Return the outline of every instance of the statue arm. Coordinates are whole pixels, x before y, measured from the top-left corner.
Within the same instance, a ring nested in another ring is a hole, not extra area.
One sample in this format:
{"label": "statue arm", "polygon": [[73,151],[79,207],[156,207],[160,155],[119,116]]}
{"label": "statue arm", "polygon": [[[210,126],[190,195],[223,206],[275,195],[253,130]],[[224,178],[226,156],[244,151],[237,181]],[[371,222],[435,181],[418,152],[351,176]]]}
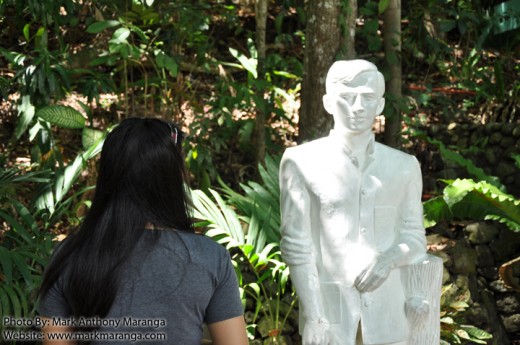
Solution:
{"label": "statue arm", "polygon": [[412,263],[421,257],[426,251],[426,242],[425,233],[423,225],[423,211],[421,199],[422,195],[422,178],[419,164],[415,158],[409,163],[410,167],[407,175],[402,180],[406,182],[403,201],[399,208],[400,217],[397,223],[397,229],[398,235],[392,246],[382,253],[378,255],[372,263],[366,268],[361,273],[356,279],[355,284],[359,291],[364,292],[372,291],[379,287],[387,278],[391,270]]}
{"label": "statue arm", "polygon": [[282,217],[281,230],[282,236],[281,245],[282,257],[290,267],[291,279],[298,295],[306,323],[313,322],[318,323],[323,321],[323,309],[320,294],[320,288],[311,234],[310,206],[311,200],[307,186],[306,180],[294,159],[290,155],[289,149],[285,153],[280,166],[281,211]]}
{"label": "statue arm", "polygon": [[394,267],[399,267],[410,264],[423,256],[426,251],[426,240],[423,219],[422,190],[422,179],[420,167],[418,162],[414,157],[406,180],[410,182],[406,186],[403,202],[400,208],[400,218],[397,224],[397,228],[398,235],[394,245],[390,250],[390,254],[394,260],[393,263]]}

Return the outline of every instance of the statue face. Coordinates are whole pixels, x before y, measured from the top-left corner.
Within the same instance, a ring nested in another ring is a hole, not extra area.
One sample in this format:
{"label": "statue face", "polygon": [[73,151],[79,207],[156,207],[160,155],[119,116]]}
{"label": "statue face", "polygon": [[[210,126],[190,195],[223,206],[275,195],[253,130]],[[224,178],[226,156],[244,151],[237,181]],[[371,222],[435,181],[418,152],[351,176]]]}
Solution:
{"label": "statue face", "polygon": [[378,89],[377,74],[372,72],[364,72],[355,77],[353,80],[345,83],[336,83],[330,93],[324,96],[324,101],[325,107],[329,113],[333,115],[335,122],[335,128],[342,129],[355,133],[359,133],[371,130],[375,117],[382,112],[384,105],[384,99],[378,95]]}

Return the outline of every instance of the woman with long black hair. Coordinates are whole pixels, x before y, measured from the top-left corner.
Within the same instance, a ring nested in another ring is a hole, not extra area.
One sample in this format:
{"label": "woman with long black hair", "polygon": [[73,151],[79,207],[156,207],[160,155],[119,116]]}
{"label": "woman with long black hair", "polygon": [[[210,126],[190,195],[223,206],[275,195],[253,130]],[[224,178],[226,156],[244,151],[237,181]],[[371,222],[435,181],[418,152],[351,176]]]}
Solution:
{"label": "woman with long black hair", "polygon": [[174,126],[157,119],[128,118],[108,134],[102,150],[95,194],[90,210],[78,230],[70,235],[56,250],[46,270],[40,290],[40,300],[38,311],[44,323],[45,344],[74,344],[80,342],[98,344],[114,341],[126,343],[144,341],[148,343],[200,345],[203,333],[203,323],[207,324],[214,345],[245,345],[247,340],[237,280],[227,251],[207,237],[194,233],[189,213],[189,196],[186,185],[184,162],[181,152],[182,133]]}

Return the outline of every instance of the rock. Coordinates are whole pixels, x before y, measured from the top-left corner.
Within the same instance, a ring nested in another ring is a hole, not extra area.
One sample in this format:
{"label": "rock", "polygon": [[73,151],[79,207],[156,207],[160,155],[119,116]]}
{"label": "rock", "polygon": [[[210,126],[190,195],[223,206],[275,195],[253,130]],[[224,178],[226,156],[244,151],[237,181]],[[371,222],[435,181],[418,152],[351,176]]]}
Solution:
{"label": "rock", "polygon": [[493,281],[498,279],[498,269],[495,267],[483,267],[478,269],[478,273],[482,276],[489,280]]}
{"label": "rock", "polygon": [[[468,147],[469,139],[467,138],[459,138],[456,143],[457,146],[460,147]],[[512,138],[508,138],[511,139],[512,141]]]}
{"label": "rock", "polygon": [[468,246],[463,240],[459,240],[456,245],[451,251],[451,256],[453,261],[453,265],[451,271],[456,274],[466,274],[464,275],[472,274],[476,272],[476,264],[477,258],[475,250]]}
{"label": "rock", "polygon": [[499,132],[501,130],[502,124],[503,123],[499,123],[495,122],[496,123],[491,123],[490,122],[489,127],[491,131],[492,132]]}
{"label": "rock", "polygon": [[458,275],[455,280],[455,284],[462,290],[468,290],[469,288],[469,280],[467,276],[465,275]]}
{"label": "rock", "polygon": [[514,130],[517,125],[512,123],[506,123],[501,126],[501,131],[504,135],[511,136]]}
{"label": "rock", "polygon": [[494,280],[496,281],[492,281],[489,285],[490,289],[495,292],[502,293],[510,292],[512,290],[506,286],[501,280]]}
{"label": "rock", "polygon": [[506,148],[514,147],[515,145],[516,140],[511,137],[503,137],[499,144],[500,144],[501,147]]}
{"label": "rock", "polygon": [[509,295],[504,297],[496,299],[496,301],[498,310],[503,313],[509,315],[517,313],[517,314],[520,313],[520,297],[517,295]]}
{"label": "rock", "polygon": [[477,266],[480,267],[492,267],[495,265],[495,261],[493,255],[491,251],[487,245],[477,245],[476,244],[475,249],[477,256]]}
{"label": "rock", "polygon": [[448,131],[455,130],[453,129],[457,128],[457,123],[453,122],[451,123],[447,126]]}
{"label": "rock", "polygon": [[442,285],[444,285],[448,284],[451,280],[451,276],[449,271],[447,270],[449,269],[444,268],[443,271],[442,281]]}
{"label": "rock", "polygon": [[506,177],[503,181],[503,182],[506,186],[514,183],[516,179],[517,178],[513,175],[510,175]]}
{"label": "rock", "polygon": [[490,166],[495,165],[497,162],[497,157],[494,150],[491,148],[487,148],[484,153],[484,156]]}
{"label": "rock", "polygon": [[489,317],[487,310],[482,307],[479,303],[472,303],[471,308],[467,309],[466,316],[470,324],[474,325],[478,327],[479,327],[486,324]]}
{"label": "rock", "polygon": [[489,143],[492,144],[496,144],[500,143],[503,137],[501,133],[497,132],[495,132],[491,134],[489,138]]}
{"label": "rock", "polygon": [[514,166],[513,164],[508,163],[504,161],[501,161],[498,165],[497,170],[496,168],[496,173],[499,177],[503,177],[508,176],[517,172],[517,170]]}
{"label": "rock", "polygon": [[470,243],[474,245],[482,244],[486,244],[492,241],[498,234],[499,230],[494,224],[486,222],[477,222],[466,225],[465,232]]}
{"label": "rock", "polygon": [[433,124],[429,127],[429,131],[431,136],[435,136],[439,131],[440,129],[439,125],[435,124]]}
{"label": "rock", "polygon": [[453,263],[451,258],[450,255],[443,251],[435,251],[437,252],[433,252],[430,254],[440,257],[443,261],[444,268],[445,267],[451,267]]}
{"label": "rock", "polygon": [[476,131],[470,135],[470,143],[474,145],[476,143],[480,140],[482,139],[481,134]]}
{"label": "rock", "polygon": [[[443,170],[435,174],[435,178],[438,179],[456,179],[460,176],[459,175],[455,169],[451,168],[444,168]],[[445,163],[448,164],[448,162]]]}
{"label": "rock", "polygon": [[504,318],[503,323],[505,328],[508,333],[515,333],[519,331],[520,331],[520,314],[515,314]]}
{"label": "rock", "polygon": [[490,248],[497,262],[501,262],[505,261],[509,259],[520,252],[520,233],[514,232],[508,229],[502,229],[499,234],[489,245]]}
{"label": "rock", "polygon": [[513,136],[518,138],[519,136],[520,138],[520,126],[517,125],[513,130],[512,133]]}

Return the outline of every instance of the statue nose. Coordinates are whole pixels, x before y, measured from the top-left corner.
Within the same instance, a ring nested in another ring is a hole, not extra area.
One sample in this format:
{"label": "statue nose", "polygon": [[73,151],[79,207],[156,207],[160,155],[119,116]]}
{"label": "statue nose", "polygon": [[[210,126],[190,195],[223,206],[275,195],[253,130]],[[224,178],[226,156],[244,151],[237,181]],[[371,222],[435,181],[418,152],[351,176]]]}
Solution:
{"label": "statue nose", "polygon": [[352,109],[354,112],[359,111],[363,109],[362,103],[362,99],[361,95],[356,95],[354,102],[353,106],[352,104]]}

